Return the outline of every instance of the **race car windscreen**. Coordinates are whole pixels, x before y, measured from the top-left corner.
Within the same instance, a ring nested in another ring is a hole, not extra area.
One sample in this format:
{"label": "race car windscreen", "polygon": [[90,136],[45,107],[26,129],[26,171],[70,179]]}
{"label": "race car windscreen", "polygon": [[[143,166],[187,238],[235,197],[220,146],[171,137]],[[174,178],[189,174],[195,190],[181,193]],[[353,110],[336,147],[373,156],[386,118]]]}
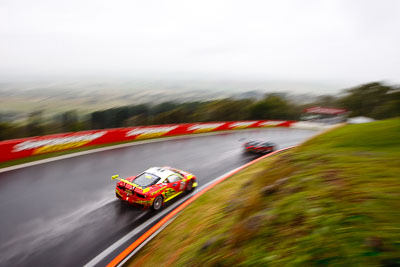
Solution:
{"label": "race car windscreen", "polygon": [[259,142],[255,141],[250,141],[244,144],[247,146],[253,146],[257,144]]}
{"label": "race car windscreen", "polygon": [[273,144],[269,142],[267,142],[262,145],[266,146],[273,146]]}
{"label": "race car windscreen", "polygon": [[134,183],[142,187],[147,187],[157,183],[160,179],[161,178],[153,174],[145,172],[138,176],[134,181]]}

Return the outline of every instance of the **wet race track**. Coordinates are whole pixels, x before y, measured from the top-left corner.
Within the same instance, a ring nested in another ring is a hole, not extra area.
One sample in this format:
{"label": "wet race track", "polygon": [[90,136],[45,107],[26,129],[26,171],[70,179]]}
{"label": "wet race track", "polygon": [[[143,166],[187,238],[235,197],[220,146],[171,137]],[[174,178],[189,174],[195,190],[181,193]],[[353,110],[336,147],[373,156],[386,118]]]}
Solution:
{"label": "wet race track", "polygon": [[[315,134],[315,131],[307,130],[279,128],[264,129],[239,131],[149,143],[104,151],[60,160],[0,173],[0,227],[0,266],[82,266],[133,229],[147,223],[155,214],[149,211],[144,211],[122,204],[115,196],[115,181],[111,181],[110,176],[118,173],[122,178],[135,175],[152,166],[171,166],[194,173],[198,179],[199,187],[219,176],[252,160],[254,156],[244,154],[242,144],[247,140],[257,139],[272,141],[278,145],[278,149],[298,144]],[[117,251],[98,265],[103,265],[117,255]]]}

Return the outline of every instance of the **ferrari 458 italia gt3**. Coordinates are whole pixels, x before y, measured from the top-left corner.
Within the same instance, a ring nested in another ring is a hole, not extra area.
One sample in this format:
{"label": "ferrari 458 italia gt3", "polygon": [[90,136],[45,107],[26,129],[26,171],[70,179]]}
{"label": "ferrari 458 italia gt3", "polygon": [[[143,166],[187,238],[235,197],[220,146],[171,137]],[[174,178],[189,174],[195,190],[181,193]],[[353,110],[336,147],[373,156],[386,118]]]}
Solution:
{"label": "ferrari 458 italia gt3", "polygon": [[184,192],[191,192],[197,185],[196,178],[193,174],[170,167],[165,167],[152,167],[136,176],[125,178],[127,179],[122,179],[117,175],[112,176],[112,179],[120,180],[119,181],[116,186],[116,197],[132,205],[145,209],[150,207],[155,210],[161,209],[165,202],[167,202]]}

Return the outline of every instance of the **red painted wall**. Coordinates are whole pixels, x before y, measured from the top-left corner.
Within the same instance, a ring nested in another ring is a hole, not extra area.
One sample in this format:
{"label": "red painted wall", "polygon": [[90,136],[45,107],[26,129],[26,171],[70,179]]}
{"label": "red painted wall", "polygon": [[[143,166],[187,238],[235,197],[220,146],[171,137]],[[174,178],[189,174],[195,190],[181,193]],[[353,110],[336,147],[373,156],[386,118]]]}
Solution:
{"label": "red painted wall", "polygon": [[295,121],[280,121],[264,120],[260,121],[256,120],[254,121],[242,121],[220,122],[180,124],[159,125],[99,130],[86,131],[34,137],[19,139],[8,140],[0,142],[0,162],[2,162],[51,152],[102,144],[106,144],[125,141],[154,138],[164,136],[169,136],[216,131],[241,129],[248,128],[273,127],[289,127]]}

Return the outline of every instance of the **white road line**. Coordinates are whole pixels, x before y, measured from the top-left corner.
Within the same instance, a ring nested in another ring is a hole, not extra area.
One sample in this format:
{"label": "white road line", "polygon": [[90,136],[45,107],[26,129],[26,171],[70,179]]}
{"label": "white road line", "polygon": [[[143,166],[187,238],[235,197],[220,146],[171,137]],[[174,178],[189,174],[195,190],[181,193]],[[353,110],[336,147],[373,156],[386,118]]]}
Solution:
{"label": "white road line", "polygon": [[119,266],[117,267],[122,266],[133,257],[136,253],[140,251],[140,249],[146,245],[148,243],[162,231],[178,217],[178,214],[176,215],[165,223],[158,229],[149,237],[144,241],[136,248],[126,257],[118,264],[116,265]]}

